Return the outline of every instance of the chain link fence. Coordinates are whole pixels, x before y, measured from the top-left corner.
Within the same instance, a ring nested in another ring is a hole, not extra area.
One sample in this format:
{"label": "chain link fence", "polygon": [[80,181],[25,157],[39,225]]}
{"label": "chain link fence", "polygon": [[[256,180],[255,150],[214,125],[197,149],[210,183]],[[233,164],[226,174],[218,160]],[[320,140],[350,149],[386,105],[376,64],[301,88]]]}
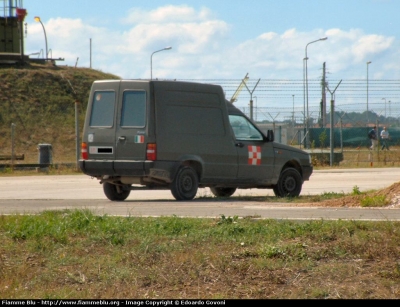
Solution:
{"label": "chain link fence", "polygon": [[[321,113],[318,107],[309,108],[308,128],[306,119],[300,109],[280,108],[271,108],[259,107],[253,109],[253,120],[264,130],[273,129],[275,133],[275,141],[297,147],[313,153],[323,153],[320,163],[325,164],[332,163],[328,153],[342,153],[338,161],[334,163],[352,166],[357,165],[361,167],[370,166],[400,166],[400,155],[398,151],[400,147],[400,108],[399,104],[390,105],[390,109],[383,103],[371,103],[367,118],[365,106],[348,104],[335,106],[334,113],[327,112],[325,125],[323,125]],[[380,138],[378,145],[374,151],[370,151],[371,141],[368,137],[368,132],[376,125],[379,136],[384,126],[386,127],[390,137],[388,141],[389,151],[383,150]],[[242,107],[241,110],[250,117],[250,107]]]}
{"label": "chain link fence", "polygon": [[[343,160],[352,160],[341,162],[359,163],[363,166],[368,165],[385,164],[400,165],[396,150],[400,150],[400,80],[369,80],[365,79],[353,80],[331,80],[327,77],[324,82],[322,76],[321,79],[308,80],[308,93],[306,93],[304,80],[248,79],[237,96],[237,89],[243,80],[208,80],[208,82],[219,84],[224,88],[227,99],[235,98],[234,104],[255,121],[264,129],[274,129],[276,141],[298,147],[313,152],[325,152],[343,153]],[[379,135],[384,126],[390,134],[389,146],[390,152],[381,150],[381,143],[374,151],[370,151],[371,142],[367,135],[368,131],[376,124]]]}
{"label": "chain link fence", "polygon": [[[368,88],[365,79],[357,80],[327,80],[325,84],[327,88],[334,88],[339,84],[333,95],[323,88],[321,80],[308,80],[309,93],[306,100],[303,80],[248,79],[238,95],[238,88],[243,80],[238,79],[226,80],[216,80],[198,79],[196,80],[180,80],[217,84],[221,85],[228,100],[233,99],[236,106],[260,125],[262,129],[274,129],[276,141],[285,144],[312,151],[329,152],[332,148],[335,152],[356,153],[350,156],[352,160],[367,163],[381,161],[381,152],[373,153],[369,151],[370,142],[366,133],[376,124],[379,133],[385,125],[390,134],[389,149],[391,154],[385,152],[385,163],[397,163],[400,155],[396,154],[396,150],[400,150],[400,80],[369,80]],[[2,136],[0,136],[0,154],[10,156],[12,152],[25,158],[25,162],[37,160],[38,155],[37,146],[42,143],[51,144],[54,151],[54,162],[75,161],[76,145],[74,115],[74,106],[66,94],[56,98],[57,104],[52,101],[48,108],[48,114],[41,109],[51,102],[25,99],[14,101],[19,96],[9,97],[2,102],[4,107],[0,113],[0,119],[3,125]],[[86,103],[82,103],[79,113],[80,133],[83,125]],[[12,121],[16,123],[14,140],[10,140],[10,125]]]}

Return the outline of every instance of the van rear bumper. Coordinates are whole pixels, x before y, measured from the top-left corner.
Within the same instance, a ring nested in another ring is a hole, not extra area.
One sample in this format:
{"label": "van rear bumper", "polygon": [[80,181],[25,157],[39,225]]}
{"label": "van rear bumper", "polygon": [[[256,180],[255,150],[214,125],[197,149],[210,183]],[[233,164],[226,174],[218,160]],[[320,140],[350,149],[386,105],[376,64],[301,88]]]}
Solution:
{"label": "van rear bumper", "polygon": [[134,176],[141,177],[146,176],[150,173],[150,169],[153,167],[154,163],[153,161],[148,161],[114,160],[79,160],[79,166],[82,171],[86,174],[94,177],[99,176],[107,175],[112,176]]}

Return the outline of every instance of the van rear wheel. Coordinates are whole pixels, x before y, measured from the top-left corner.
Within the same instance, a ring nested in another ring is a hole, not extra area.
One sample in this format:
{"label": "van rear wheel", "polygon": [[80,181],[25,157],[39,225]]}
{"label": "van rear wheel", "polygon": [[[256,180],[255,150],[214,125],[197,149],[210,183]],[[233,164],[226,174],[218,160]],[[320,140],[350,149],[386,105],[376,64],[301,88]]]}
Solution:
{"label": "van rear wheel", "polygon": [[273,188],[275,196],[280,197],[298,197],[301,191],[303,182],[302,178],[300,174],[296,169],[292,168],[287,168],[281,173],[277,184]]}
{"label": "van rear wheel", "polygon": [[176,200],[192,200],[196,196],[198,188],[198,176],[195,170],[192,167],[184,166],[179,168],[170,188],[172,194]]}
{"label": "van rear wheel", "polygon": [[117,185],[106,182],[104,182],[103,185],[103,190],[107,198],[112,201],[123,201],[128,197],[130,193],[130,189],[128,185]]}
{"label": "van rear wheel", "polygon": [[236,189],[237,188],[223,187],[211,187],[210,189],[213,194],[217,197],[229,197],[235,193]]}

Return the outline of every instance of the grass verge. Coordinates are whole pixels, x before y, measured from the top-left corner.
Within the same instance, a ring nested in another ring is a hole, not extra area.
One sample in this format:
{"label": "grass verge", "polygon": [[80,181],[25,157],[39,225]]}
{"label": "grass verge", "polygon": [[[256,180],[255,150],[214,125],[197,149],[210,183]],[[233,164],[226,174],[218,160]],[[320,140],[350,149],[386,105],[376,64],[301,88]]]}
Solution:
{"label": "grass verge", "polygon": [[47,211],[35,216],[23,215],[0,216],[0,292],[2,298],[15,299],[27,298],[38,299],[84,299],[117,298],[166,299],[170,298],[205,299],[393,299],[400,297],[400,222],[336,221],[313,221],[301,222],[230,217],[222,216],[216,219],[208,219],[168,217],[151,218],[96,216],[85,210],[70,211]]}

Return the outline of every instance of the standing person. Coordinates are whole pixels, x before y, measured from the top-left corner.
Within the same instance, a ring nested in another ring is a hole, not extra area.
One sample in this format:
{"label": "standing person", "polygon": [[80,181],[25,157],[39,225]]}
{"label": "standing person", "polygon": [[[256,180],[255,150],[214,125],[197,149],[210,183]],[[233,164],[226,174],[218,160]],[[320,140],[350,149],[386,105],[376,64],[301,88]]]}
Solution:
{"label": "standing person", "polygon": [[378,145],[378,141],[377,134],[376,126],[374,126],[373,129],[370,130],[368,134],[368,135],[371,140],[371,145],[370,150],[372,150]]}
{"label": "standing person", "polygon": [[380,134],[381,139],[382,143],[382,145],[381,149],[383,150],[385,147],[388,151],[389,150],[389,146],[388,143],[389,137],[390,139],[389,133],[386,128],[387,127],[383,127],[383,129]]}

